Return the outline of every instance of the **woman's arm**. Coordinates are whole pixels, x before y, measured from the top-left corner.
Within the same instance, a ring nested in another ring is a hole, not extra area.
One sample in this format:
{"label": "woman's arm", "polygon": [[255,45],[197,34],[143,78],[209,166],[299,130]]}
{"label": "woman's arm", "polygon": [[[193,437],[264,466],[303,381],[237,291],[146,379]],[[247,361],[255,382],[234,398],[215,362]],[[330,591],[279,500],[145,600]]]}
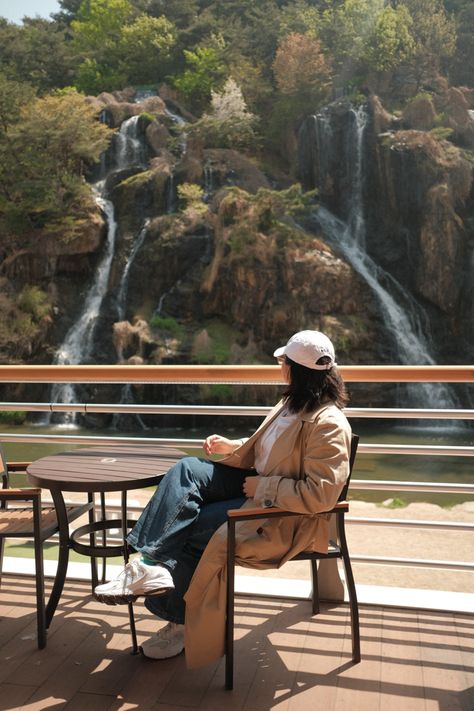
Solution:
{"label": "woman's arm", "polygon": [[332,508],[337,501],[349,473],[350,428],[345,426],[334,416],[321,423],[313,425],[306,439],[303,463],[303,471],[298,479],[298,472],[288,472],[288,476],[259,476],[253,500],[260,506],[274,506],[301,513],[318,513]]}
{"label": "woman's arm", "polygon": [[214,454],[231,454],[246,441],[243,439],[232,440],[217,434],[212,434],[206,438],[203,444],[203,449],[207,456]]}

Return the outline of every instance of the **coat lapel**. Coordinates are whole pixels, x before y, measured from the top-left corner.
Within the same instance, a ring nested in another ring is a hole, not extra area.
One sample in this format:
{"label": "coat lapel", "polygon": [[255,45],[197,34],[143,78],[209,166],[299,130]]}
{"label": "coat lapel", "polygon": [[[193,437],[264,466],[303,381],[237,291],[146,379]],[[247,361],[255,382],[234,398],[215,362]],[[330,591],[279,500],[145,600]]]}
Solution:
{"label": "coat lapel", "polygon": [[287,458],[294,448],[298,437],[302,429],[304,422],[314,422],[317,416],[328,407],[331,403],[328,402],[318,407],[315,411],[301,414],[288,429],[286,429],[282,436],[277,439],[274,444],[269,458],[267,462],[267,470],[264,475],[271,475],[272,472],[283,459]]}

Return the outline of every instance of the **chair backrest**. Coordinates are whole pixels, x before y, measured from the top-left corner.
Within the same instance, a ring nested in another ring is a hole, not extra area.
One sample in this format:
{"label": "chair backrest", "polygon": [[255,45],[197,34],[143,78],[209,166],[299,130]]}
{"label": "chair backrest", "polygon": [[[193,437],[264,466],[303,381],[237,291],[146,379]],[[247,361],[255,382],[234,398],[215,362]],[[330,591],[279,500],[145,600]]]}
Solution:
{"label": "chair backrest", "polygon": [[[0,448],[0,473],[2,480],[2,488],[4,489],[9,488],[9,477],[7,463],[1,445]],[[0,508],[6,508],[6,501],[4,500],[0,502]]]}
{"label": "chair backrest", "polygon": [[357,451],[359,440],[359,436],[355,434],[352,434],[350,453],[349,460],[349,474],[345,485],[339,497],[339,501],[345,501],[347,497],[349,487],[353,468]]}

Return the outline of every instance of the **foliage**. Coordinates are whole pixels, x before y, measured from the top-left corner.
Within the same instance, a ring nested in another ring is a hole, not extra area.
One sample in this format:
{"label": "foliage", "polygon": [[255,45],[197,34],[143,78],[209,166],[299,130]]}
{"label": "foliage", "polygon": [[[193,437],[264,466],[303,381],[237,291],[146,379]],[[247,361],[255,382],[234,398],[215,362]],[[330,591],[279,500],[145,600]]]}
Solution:
{"label": "foliage", "polygon": [[316,102],[327,96],[330,74],[319,40],[308,35],[292,33],[283,38],[278,47],[273,64],[273,69],[277,86],[281,93],[290,96],[303,96],[307,99],[309,104]]}
{"label": "foliage", "polygon": [[414,51],[415,43],[411,32],[413,23],[412,17],[404,4],[393,9],[389,4],[377,15],[374,25],[365,43],[364,57],[371,69],[381,72],[392,70],[411,57]]}
{"label": "foliage", "polygon": [[303,192],[300,184],[294,184],[285,190],[278,191],[260,188],[254,196],[238,188],[229,188],[220,205],[219,213],[222,224],[228,231],[228,240],[234,252],[243,253],[247,244],[254,241],[257,234],[264,234],[274,237],[279,248],[284,248],[288,242],[306,242],[306,234],[294,223],[292,218],[301,215],[315,207],[315,191]]}
{"label": "foliage", "polygon": [[200,120],[192,124],[187,130],[188,136],[199,140],[204,146],[219,148],[231,148],[239,150],[256,149],[258,145],[258,135],[256,129],[257,117],[249,112],[241,90],[233,78],[229,76],[221,92],[211,90],[211,104],[209,112],[204,114]]}
{"label": "foliage", "polygon": [[454,84],[474,87],[474,74],[473,70],[474,64],[474,4],[471,3],[462,9],[457,19],[457,39],[456,50],[450,70],[450,76]]}
{"label": "foliage", "polygon": [[150,323],[150,327],[155,330],[164,331],[170,332],[174,337],[181,338],[183,335],[183,326],[177,322],[175,318],[169,317],[164,317],[158,314],[152,316]]}
{"label": "foliage", "polygon": [[183,183],[177,187],[178,198],[184,203],[184,208],[183,212],[191,217],[193,213],[196,214],[205,214],[208,209],[207,205],[203,202],[204,196],[204,190],[199,185],[190,183]]}
{"label": "foliage", "polygon": [[71,51],[65,29],[46,20],[37,18],[25,18],[23,25],[19,26],[0,19],[0,65],[5,73],[10,79],[29,83],[34,86],[42,93],[72,83],[74,67],[76,61]]}
{"label": "foliage", "polygon": [[25,286],[19,294],[15,294],[11,286],[3,277],[0,286],[0,308],[2,312],[2,319],[0,323],[0,352],[3,362],[13,362],[19,359],[30,356],[36,346],[42,339],[50,320],[51,305],[46,294],[35,286]]}
{"label": "foliage", "polygon": [[26,419],[27,413],[22,411],[0,411],[0,424],[16,425],[18,426],[24,424]]}
{"label": "foliage", "polygon": [[[69,93],[64,95],[35,98],[18,106],[14,120],[7,120],[0,134],[0,219],[8,231],[19,234],[23,231],[56,222],[56,228],[60,227],[64,215],[73,214],[83,205],[90,193],[83,176],[86,166],[98,160],[101,153],[107,146],[109,129],[97,121],[95,111],[78,93]],[[0,115],[8,116],[9,107],[2,105],[9,95],[15,94],[15,85],[8,81],[6,96],[1,98]],[[21,92],[16,93],[19,102]]]}
{"label": "foliage", "polygon": [[137,14],[129,0],[87,0],[82,3],[75,19],[71,22],[74,49],[83,59],[76,73],[76,84],[79,89],[87,93],[96,93],[106,90],[119,89],[130,83],[141,84],[153,82],[164,76],[163,65],[175,43],[175,29],[173,24],[164,17],[152,17],[145,14]]}
{"label": "foliage", "polygon": [[325,52],[330,54],[334,71],[345,79],[357,73],[360,62],[365,55],[367,39],[372,35],[379,15],[384,10],[384,0],[343,0],[338,3],[326,2],[320,17],[320,35]]}
{"label": "foliage", "polygon": [[173,83],[175,87],[186,100],[190,102],[193,109],[201,109],[210,101],[212,89],[221,88],[226,72],[226,67],[220,56],[219,52],[214,47],[199,47],[194,51],[185,50],[184,55],[187,67],[181,76],[177,77]]}
{"label": "foliage", "polygon": [[443,61],[452,56],[456,48],[456,32],[454,19],[447,14],[444,7],[443,0],[401,0],[402,4],[406,6],[413,20],[411,31],[413,37],[414,45],[410,65],[420,86],[423,81],[429,80],[439,72]]}
{"label": "foliage", "polygon": [[438,139],[449,140],[453,135],[454,131],[452,128],[443,126],[438,126],[430,130],[430,135]]}
{"label": "foliage", "polygon": [[206,338],[201,339],[197,337],[193,351],[194,360],[198,363],[215,364],[225,364],[229,362],[231,349],[233,343],[235,339],[235,331],[233,327],[219,321],[212,321],[206,324],[205,329]]}
{"label": "foliage", "polygon": [[35,321],[39,321],[48,315],[49,315],[51,308],[47,294],[44,292],[37,286],[25,286],[18,296],[17,304],[20,309],[26,313],[30,314]]}

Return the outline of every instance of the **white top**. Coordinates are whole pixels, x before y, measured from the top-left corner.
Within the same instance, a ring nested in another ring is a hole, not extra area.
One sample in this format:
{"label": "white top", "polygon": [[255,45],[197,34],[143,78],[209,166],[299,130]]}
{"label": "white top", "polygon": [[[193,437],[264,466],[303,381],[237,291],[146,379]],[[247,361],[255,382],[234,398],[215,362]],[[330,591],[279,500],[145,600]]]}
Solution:
{"label": "white top", "polygon": [[254,464],[255,470],[259,473],[264,472],[271,451],[275,442],[298,417],[298,414],[290,413],[285,407],[268,427],[263,434],[257,441],[255,445],[255,460]]}

